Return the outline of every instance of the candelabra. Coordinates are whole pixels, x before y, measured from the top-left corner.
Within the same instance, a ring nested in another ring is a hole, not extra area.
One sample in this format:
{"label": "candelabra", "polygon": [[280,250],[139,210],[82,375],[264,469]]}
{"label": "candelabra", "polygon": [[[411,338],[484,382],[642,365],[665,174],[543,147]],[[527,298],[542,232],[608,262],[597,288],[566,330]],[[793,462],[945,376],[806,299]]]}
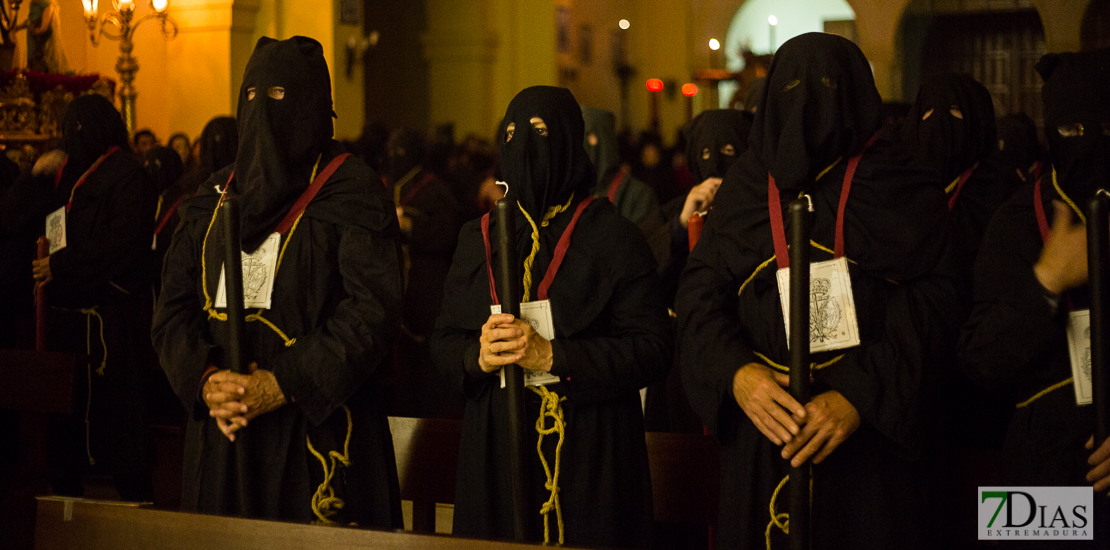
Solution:
{"label": "candelabra", "polygon": [[[112,0],[112,10],[98,16],[98,0],[82,0],[90,38],[94,47],[98,46],[100,35],[120,42],[120,54],[115,67],[120,79],[119,96],[124,119],[129,133],[135,132],[135,101],[137,94],[134,89],[133,82],[139,67],[136,59],[132,56],[134,31],[143,23],[149,20],[159,20],[162,33],[167,40],[172,40],[178,33],[177,23],[168,15],[169,0],[150,0],[151,11],[134,21],[135,0]],[[114,31],[108,27],[116,27]]]}

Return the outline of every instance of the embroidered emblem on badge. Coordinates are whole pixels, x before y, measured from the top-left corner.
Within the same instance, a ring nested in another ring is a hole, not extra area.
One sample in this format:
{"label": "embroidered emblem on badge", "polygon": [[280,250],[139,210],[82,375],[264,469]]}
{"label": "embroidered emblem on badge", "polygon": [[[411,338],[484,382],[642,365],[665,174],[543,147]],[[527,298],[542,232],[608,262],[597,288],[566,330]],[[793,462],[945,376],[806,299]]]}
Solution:
{"label": "embroidered emblem on badge", "polygon": [[242,261],[243,269],[244,293],[244,300],[249,303],[256,301],[267,282],[269,277],[268,270],[268,266],[263,262],[261,258],[253,256],[244,256]]}
{"label": "embroidered emblem on badge", "polygon": [[840,324],[842,316],[841,309],[837,298],[830,295],[831,284],[828,278],[816,278],[811,281],[810,331],[811,335],[810,341],[820,343],[837,338],[836,329]]}

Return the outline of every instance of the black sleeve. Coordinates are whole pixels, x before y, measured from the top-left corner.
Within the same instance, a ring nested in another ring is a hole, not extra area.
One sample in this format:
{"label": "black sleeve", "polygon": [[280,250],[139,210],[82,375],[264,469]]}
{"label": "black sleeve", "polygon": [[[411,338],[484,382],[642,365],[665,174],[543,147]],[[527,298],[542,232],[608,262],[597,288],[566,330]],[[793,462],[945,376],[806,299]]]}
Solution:
{"label": "black sleeve", "polygon": [[197,418],[201,418],[208,413],[196,394],[210,355],[216,346],[209,329],[208,318],[197,292],[197,283],[202,275],[199,259],[200,253],[195,235],[196,221],[179,226],[166,253],[162,277],[162,288],[154,314],[151,335],[153,344],[172,387],[187,411]]}
{"label": "black sleeve", "polygon": [[[571,380],[575,387],[583,388],[586,395],[607,395],[625,390],[637,390],[664,378],[672,363],[672,339],[669,320],[659,287],[657,275],[653,266],[649,269],[618,282],[606,306],[598,317],[606,325],[605,336],[594,336],[589,328],[576,336],[551,340],[553,359],[551,374]],[[647,246],[643,246],[643,256],[650,256]],[[645,265],[651,263],[646,261],[638,262]]]}
{"label": "black sleeve", "polygon": [[1013,391],[1023,386],[1022,382],[1030,378],[1042,358],[1059,343],[1066,329],[1066,317],[1053,307],[1032,270],[1042,248],[1039,235],[1035,235],[1007,210],[1003,210],[991,223],[984,238],[976,264],[974,276],[974,308],[962,332],[960,340],[960,364],[965,375],[977,384],[990,390]]}
{"label": "black sleeve", "polygon": [[275,357],[271,369],[284,394],[301,409],[314,425],[318,425],[351,397],[386,359],[400,324],[402,287],[394,239],[354,226],[346,226],[341,229],[338,254],[338,267],[346,294],[324,325],[297,339],[296,344],[287,348]]}
{"label": "black sleeve", "polygon": [[728,431],[723,424],[735,421],[741,411],[733,398],[732,381],[738,369],[756,360],[753,351],[743,338],[736,309],[740,282],[751,273],[742,275],[730,261],[734,256],[724,251],[733,249],[726,237],[717,232],[714,217],[710,217],[681,277],[675,302],[679,325],[679,357],[682,381],[691,405],[711,432],[719,436]]}
{"label": "black sleeve", "polygon": [[885,327],[880,338],[847,351],[841,360],[814,373],[815,378],[841,394],[855,407],[862,420],[875,428],[891,442],[901,454],[910,458],[918,456],[924,444],[930,392],[940,378],[941,358],[951,357],[958,327],[957,281],[950,255],[940,268],[926,276],[896,285],[892,288],[885,305]]}

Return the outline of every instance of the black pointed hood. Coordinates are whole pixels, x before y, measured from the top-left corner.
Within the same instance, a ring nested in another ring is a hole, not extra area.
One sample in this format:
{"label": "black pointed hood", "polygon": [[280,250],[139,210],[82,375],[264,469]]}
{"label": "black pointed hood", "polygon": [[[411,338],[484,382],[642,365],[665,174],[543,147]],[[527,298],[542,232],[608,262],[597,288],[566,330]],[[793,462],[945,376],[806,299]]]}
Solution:
{"label": "black pointed hood", "polygon": [[1110,86],[1110,47],[1090,52],[1053,54],[1045,55],[1035,67],[1045,81],[1042,91],[1044,103],[1044,127],[1053,166],[1057,172],[1059,184],[1074,201],[1087,200],[1097,189],[1110,187],[1110,102],[1106,99]]}
{"label": "black pointed hood", "polygon": [[[548,207],[565,203],[573,192],[580,199],[585,197],[596,183],[595,171],[583,147],[584,123],[581,109],[570,91],[564,88],[544,86],[534,86],[521,91],[509,104],[499,132],[501,174],[509,186],[509,196],[516,199],[538,224]],[[534,117],[542,118],[547,127],[547,136],[542,135],[532,128],[530,121]],[[511,140],[505,141],[508,123],[515,123],[515,132]]]}
{"label": "black pointed hood", "polygon": [[[318,157],[328,145],[333,132],[330,76],[320,43],[310,38],[296,36],[282,41],[264,37],[259,40],[246,68],[239,96],[237,113],[239,144],[235,162],[235,181],[231,189],[241,195],[241,235],[244,251],[251,252],[261,245],[309,184]],[[283,89],[283,95],[274,89]]]}
{"label": "black pointed hood", "polygon": [[751,129],[753,116],[750,112],[727,109],[716,109],[702,112],[685,127],[687,165],[696,185],[711,177],[723,178],[731,166],[748,149],[748,139]]}
{"label": "black pointed hood", "polygon": [[591,107],[583,107],[584,130],[586,135],[584,146],[588,156],[596,171],[598,188],[607,189],[610,182],[606,177],[612,175],[619,168],[620,162],[616,132],[616,122],[615,115],[608,111]]}
{"label": "black pointed hood", "polygon": [[993,101],[988,90],[971,76],[964,74],[948,73],[930,79],[920,88],[915,102],[905,120],[902,131],[902,142],[917,163],[936,172],[945,185],[988,155],[997,145]]}
{"label": "black pointed hood", "polygon": [[109,100],[97,94],[88,94],[74,99],[68,104],[63,122],[63,149],[67,156],[67,161],[63,174],[63,183],[72,184],[102,155],[116,145],[125,151],[130,151],[128,133],[120,114]]}
{"label": "black pointed hood", "polygon": [[750,140],[750,147],[775,178],[779,189],[804,189],[821,171],[840,157],[857,154],[882,125],[882,106],[869,63],[855,43],[838,36],[824,33],[806,33],[787,41],[775,54],[767,75],[766,91],[755,114]]}

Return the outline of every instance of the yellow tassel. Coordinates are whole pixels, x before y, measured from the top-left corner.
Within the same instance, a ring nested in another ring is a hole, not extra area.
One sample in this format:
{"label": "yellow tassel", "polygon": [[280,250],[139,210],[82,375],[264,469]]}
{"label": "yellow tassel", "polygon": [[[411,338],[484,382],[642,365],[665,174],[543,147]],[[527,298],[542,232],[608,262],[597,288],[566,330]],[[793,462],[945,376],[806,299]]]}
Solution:
{"label": "yellow tassel", "polygon": [[[542,386],[537,387],[532,386],[528,388],[542,397],[540,416],[537,418],[536,429],[539,435],[537,443],[537,449],[546,477],[545,487],[550,493],[548,500],[542,505],[540,513],[544,519],[544,544],[550,544],[549,516],[552,510],[556,513],[558,529],[558,545],[564,544],[564,526],[560,505],[558,479],[560,471],[561,449],[564,442],[566,425],[560,403],[566,399]],[[550,468],[542,449],[543,438],[554,433],[558,433],[558,439],[556,447],[554,469]],[[547,427],[545,420],[548,416],[553,419],[552,427]]]}
{"label": "yellow tassel", "polygon": [[789,513],[783,513],[780,514],[776,512],[775,504],[778,495],[789,479],[789,475],[786,475],[780,482],[774,491],[769,505],[771,520],[767,527],[765,534],[766,546],[767,550],[771,550],[771,534],[772,528],[777,527],[788,535],[789,533]]}
{"label": "yellow tassel", "polygon": [[317,516],[319,523],[328,524],[336,524],[330,518],[339,512],[345,505],[343,500],[335,496],[335,491],[330,485],[339,466],[350,466],[349,448],[353,426],[352,414],[347,406],[343,404],[342,409],[346,412],[348,426],[342,455],[334,450],[329,452],[330,463],[324,456],[313,447],[310,438],[306,437],[307,449],[320,461],[324,474],[324,479],[312,497],[311,506],[313,513]]}

